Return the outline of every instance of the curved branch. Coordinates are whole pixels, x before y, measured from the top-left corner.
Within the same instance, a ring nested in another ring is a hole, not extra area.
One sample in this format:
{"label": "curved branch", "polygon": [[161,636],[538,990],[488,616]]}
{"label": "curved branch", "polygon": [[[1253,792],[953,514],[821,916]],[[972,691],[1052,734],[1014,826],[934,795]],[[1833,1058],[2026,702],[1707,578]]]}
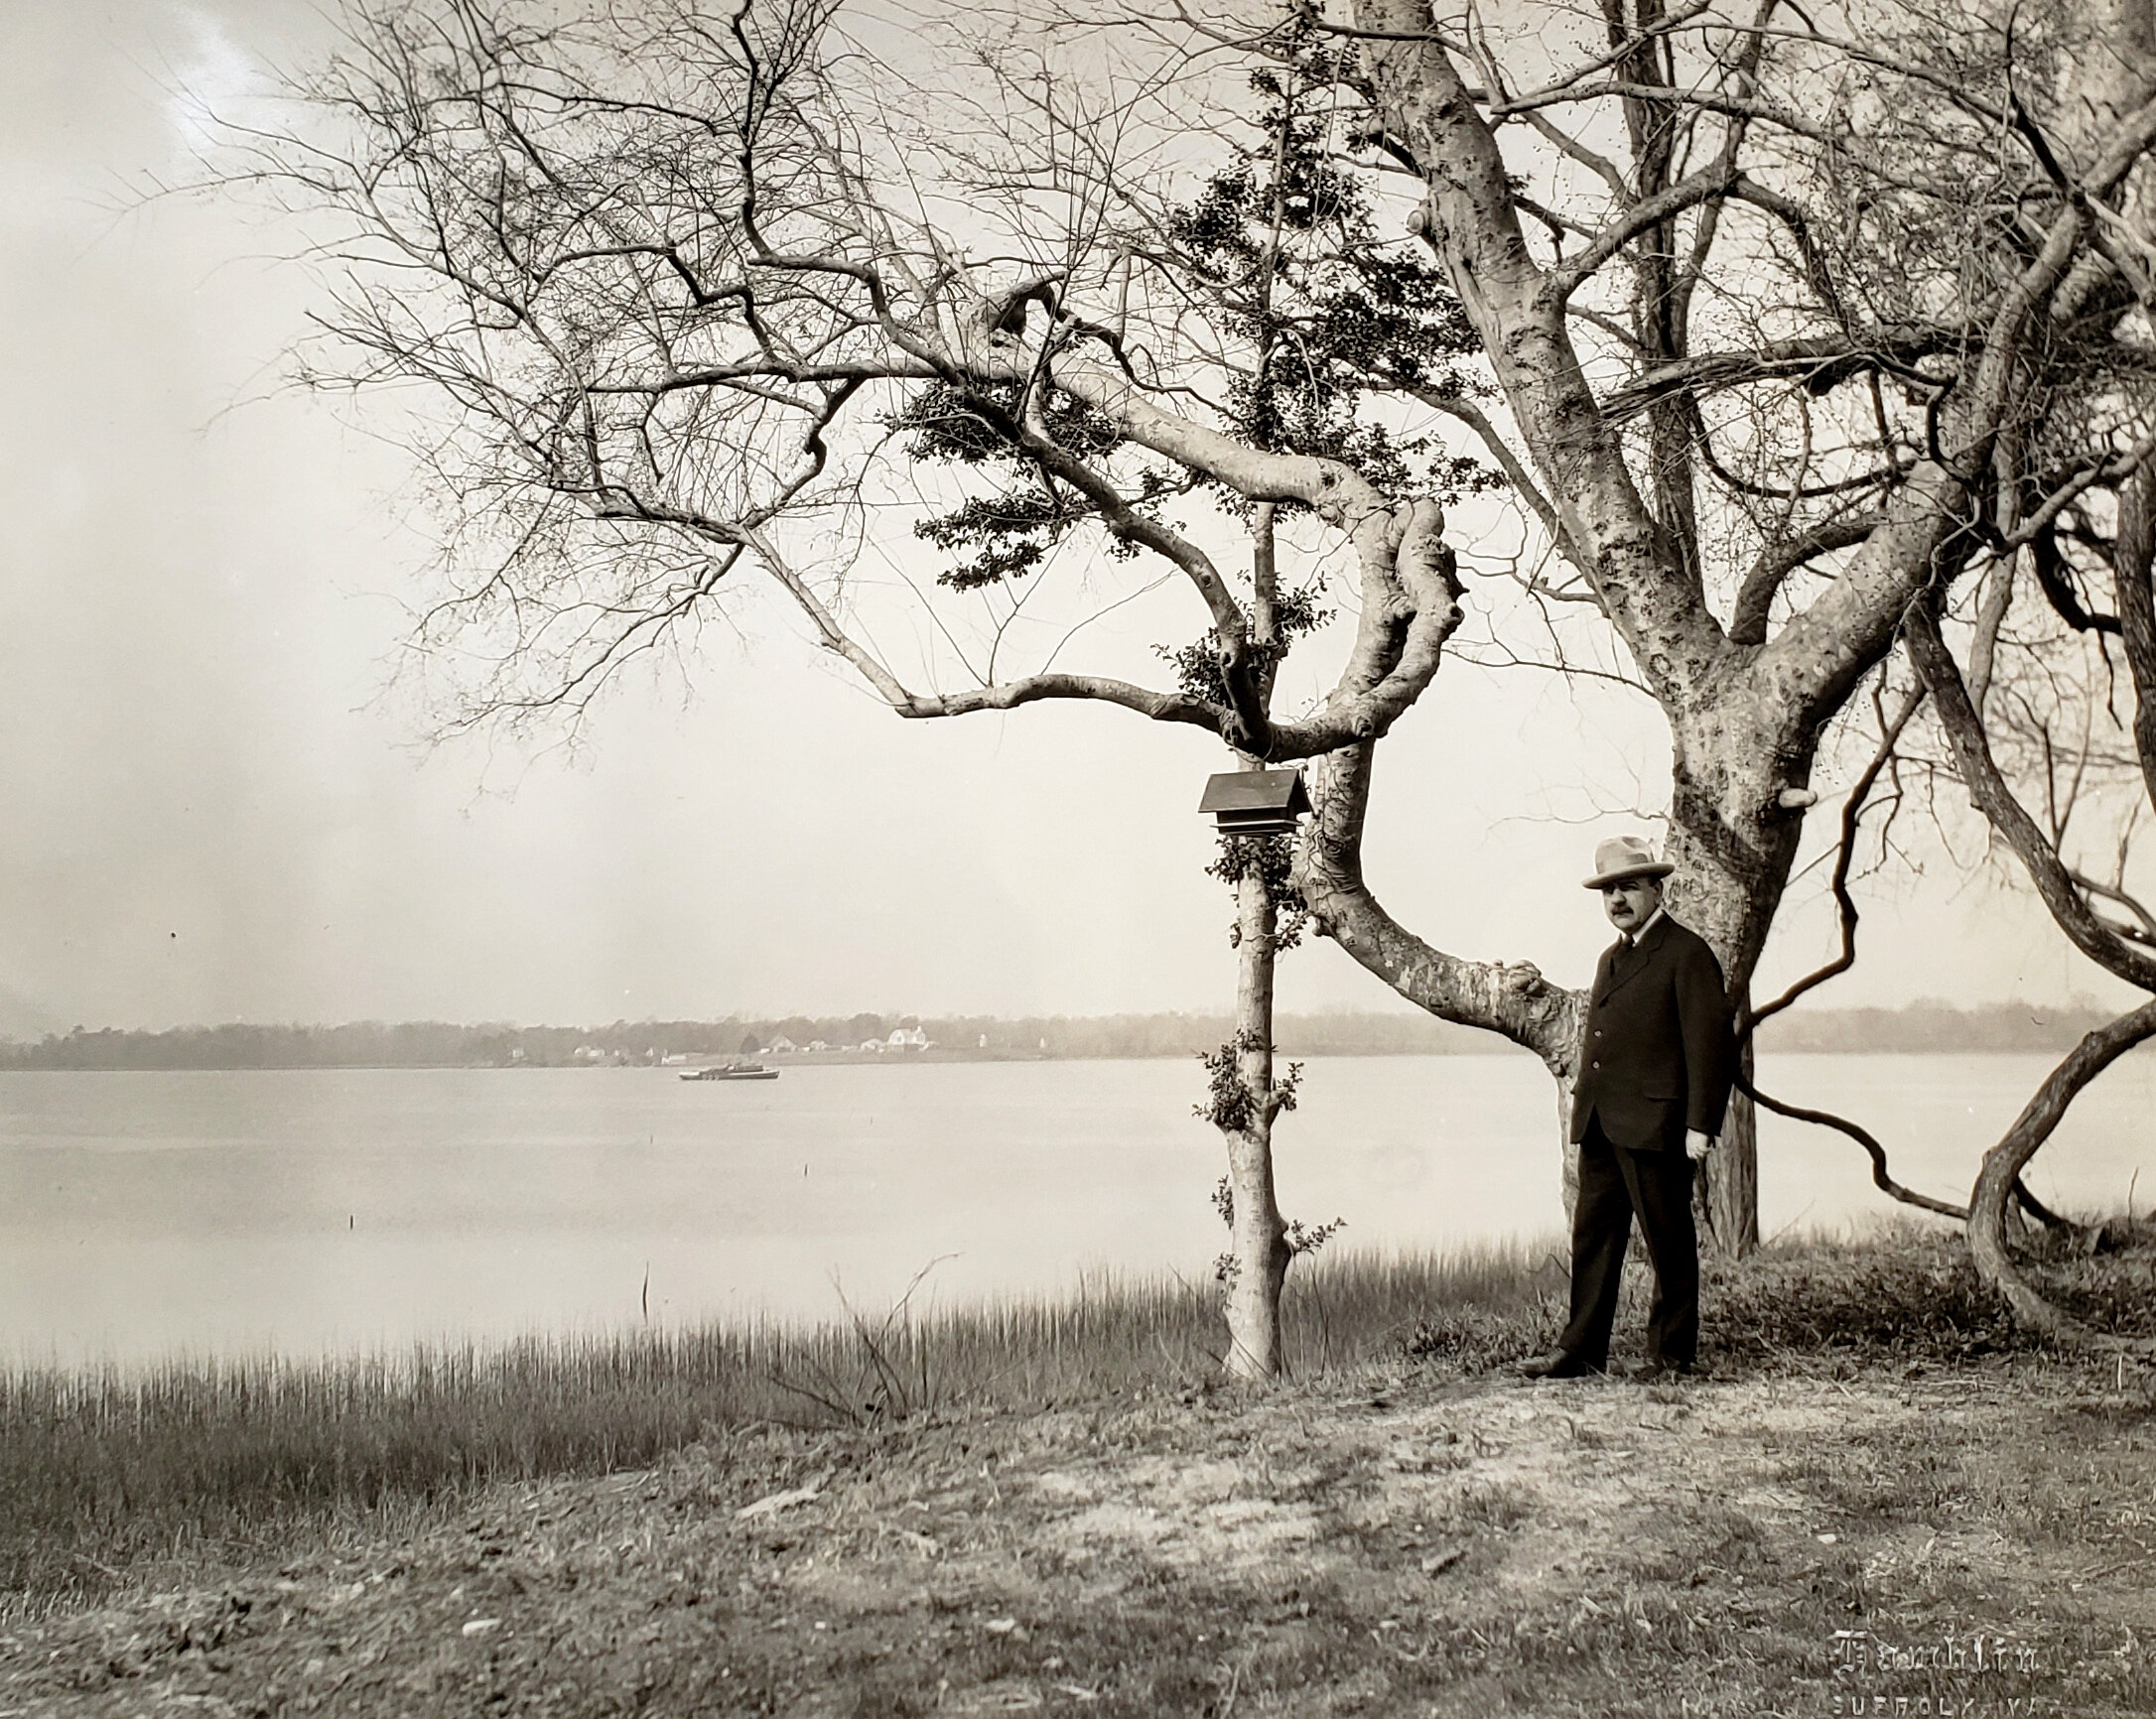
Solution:
{"label": "curved branch", "polygon": [[[1152,550],[1182,570],[1208,605],[1219,649],[1223,678],[1233,703],[1237,726],[1231,744],[1262,753],[1270,746],[1270,719],[1251,673],[1254,657],[1249,619],[1204,550],[1161,520],[1133,505],[1107,478],[1056,443],[1030,413],[1000,423],[1009,439],[1047,471],[1083,495],[1094,505],[1107,529],[1118,538]],[[975,409],[994,422],[1003,416],[976,395]]]}
{"label": "curved branch", "polygon": [[1648,99],[1737,118],[1763,121],[1829,148],[1839,148],[1843,141],[1827,128],[1777,104],[1745,96],[1705,90],[1679,90],[1663,84],[1646,84],[1620,79],[1610,79],[1523,97],[1491,106],[1490,113],[1496,119],[1524,117],[1529,111],[1573,102],[1595,101],[1610,98]]}
{"label": "curved branch", "polygon": [[[1839,917],[1841,948],[1835,958],[1788,988],[1782,994],[1758,1010],[1741,1010],[1735,1039],[1740,1051],[1759,1023],[1788,1008],[1803,995],[1854,965],[1858,911],[1847,883],[1860,822],[1871,788],[1893,755],[1899,738],[1925,697],[1921,690],[1911,693],[1891,720],[1883,722],[1881,743],[1846,797],[1842,810],[1839,843],[1831,886]],[[1791,1105],[1760,1091],[1740,1066],[1736,1086],[1756,1103],[1782,1117],[1836,1129],[1860,1144],[1870,1158],[1874,1185],[1900,1202],[1959,1221],[1967,1219],[1966,1209],[1909,1189],[1891,1176],[1886,1149],[1866,1128],[1834,1113]]]}
{"label": "curved branch", "polygon": [[1029,703],[1052,700],[1091,700],[1126,708],[1151,720],[1197,726],[1227,738],[1234,725],[1231,713],[1210,703],[1179,694],[1158,692],[1112,678],[1074,674],[1044,674],[950,694],[921,694],[910,691],[848,631],[765,534],[751,530],[741,535],[794,599],[816,630],[822,647],[850,663],[899,717],[929,719],[1014,709]]}
{"label": "curved branch", "polygon": [[1552,275],[1552,289],[1560,302],[1567,299],[1593,275],[1638,238],[1689,208],[1727,194],[1740,177],[1732,166],[1719,162],[1634,204],[1620,218],[1599,231],[1588,246]]}
{"label": "curved branch", "polygon": [[[2079,1237],[2088,1237],[2091,1233],[2089,1229],[2052,1210],[2029,1189],[2024,1181],[2017,1179],[2013,1185],[2012,1196],[2016,1204],[2029,1216],[2050,1229],[2057,1229]],[[2093,1232],[2100,1237],[2100,1226]]]}
{"label": "curved branch", "polygon": [[1361,576],[1362,602],[1356,643],[1340,682],[1317,717],[1301,724],[1248,723],[1251,731],[1233,743],[1260,758],[1306,757],[1385,732],[1427,686],[1439,667],[1443,645],[1460,621],[1453,557],[1442,541],[1445,514],[1433,500],[1393,503],[1353,465],[1335,459],[1270,452],[1152,405],[1131,377],[1090,361],[1062,359],[1055,364],[1055,384],[1108,418],[1136,444],[1220,482],[1254,502],[1297,500],[1343,531],[1354,548]]}
{"label": "curved branch", "polygon": [[750,531],[740,534],[792,597],[818,632],[820,645],[850,663],[888,705],[901,710],[913,704],[915,698],[884,665],[841,627],[837,618],[763,532]]}
{"label": "curved branch", "polygon": [[[1309,494],[1342,491],[1355,505],[1350,534],[1363,566],[1363,598],[1355,646],[1335,688],[1310,718],[1275,724],[1260,703],[1255,724],[1249,713],[1105,677],[1050,672],[953,694],[918,694],[907,689],[847,632],[766,535],[703,523],[700,530],[750,544],[808,616],[824,646],[852,664],[899,716],[933,718],[1009,709],[1046,700],[1087,699],[1113,704],[1154,720],[1204,727],[1238,748],[1269,761],[1307,758],[1381,736],[1415,703],[1439,670],[1444,646],[1463,619],[1454,557],[1443,541],[1444,512],[1434,501],[1419,500],[1387,509],[1361,474],[1338,463],[1244,452],[1252,457],[1230,475],[1278,478]],[[1091,470],[1052,444],[1040,445],[1058,472],[1085,473],[1104,496],[1129,509]],[[1174,420],[1142,402],[1126,401],[1126,410],[1144,405],[1145,424],[1157,434]],[[1134,526],[1129,535],[1166,555],[1151,533]],[[1226,440],[1197,426],[1182,425],[1191,435]],[[1018,427],[1028,452],[1041,438]]]}
{"label": "curved branch", "polygon": [[1229,712],[1213,704],[1181,694],[1157,691],[1107,677],[1061,673],[1046,673],[950,694],[911,695],[892,708],[904,719],[929,719],[1014,709],[1029,703],[1053,700],[1090,700],[1122,707],[1154,721],[1196,726],[1228,739],[1233,726]]}
{"label": "curved branch", "polygon": [[1735,1085],[1762,1108],[1789,1119],[1821,1125],[1840,1131],[1860,1145],[1871,1159],[1873,1185],[1902,1203],[1963,1223],[1969,1217],[1966,1209],[1908,1188],[1891,1177],[1886,1149],[1870,1132],[1858,1124],[1832,1113],[1790,1105],[1758,1090],[1749,1077],[1740,1074]]}
{"label": "curved branch", "polygon": [[1887,653],[1912,595],[1948,573],[1963,529],[1969,496],[1953,471],[1929,460],[1910,468],[1900,488],[1885,502],[1882,520],[1867,536],[1843,573],[1803,609],[1793,614],[1772,641],[1760,647],[1759,669],[1800,686],[1819,721],[1835,710],[1865,670]]}
{"label": "curved branch", "polygon": [[2075,589],[2055,531],[2048,524],[2036,531],[2029,541],[2030,565],[2040,591],[2055,613],[2077,632],[2121,633],[2120,617],[2087,609]]}
{"label": "curved branch", "polygon": [[[1631,196],[1631,190],[1622,173],[1609,158],[1590,148],[1575,135],[1557,126],[1542,111],[1530,108],[1520,116],[1550,145],[1597,177],[1620,198]],[[1520,205],[1552,227],[1553,232],[1562,230],[1557,224],[1561,218],[1522,198]],[[1575,231],[1585,230],[1568,221]]]}
{"label": "curved branch", "polygon": [[1364,565],[1364,597],[1353,648],[1335,686],[1311,717],[1299,723],[1274,724],[1272,758],[1308,757],[1383,736],[1428,686],[1440,666],[1443,648],[1463,618],[1455,558],[1441,538],[1445,516],[1436,502],[1419,499],[1367,523],[1356,534],[1356,547]]}
{"label": "curved branch", "polygon": [[1148,400],[1132,377],[1067,352],[1057,355],[1051,368],[1054,384],[1113,421],[1133,443],[1224,483],[1251,500],[1298,500],[1332,522],[1352,530],[1358,518],[1391,512],[1385,497],[1349,463],[1317,456],[1268,452],[1227,433],[1165,411]]}
{"label": "curved branch", "polygon": [[1795,337],[1767,342],[1754,349],[1696,353],[1652,368],[1603,398],[1603,411],[1618,422],[1636,416],[1670,394],[1723,390],[1778,378],[1798,379],[1811,394],[1823,394],[1841,382],[1874,369],[1886,369],[1898,375],[1918,375],[1934,386],[1939,379],[1913,369],[1919,360],[1960,350],[1962,331],[1946,328],[1895,327],[1847,333]]}
{"label": "curved branch", "polygon": [[2076,1097],[2118,1056],[2156,1034],[2156,997],[2086,1035],[2045,1081],[2003,1137],[1987,1152],[1971,1196],[1968,1232],[1972,1256],[1980,1275],[2007,1300],[2017,1318],[2033,1329],[2074,1348],[2156,1356],[2156,1339],[2130,1339],[2097,1332],[2057,1307],[2024,1278],[2007,1248],[2006,1205],[2018,1186],[2022,1170],[2053,1132]]}
{"label": "curved branch", "polygon": [[1640,25],[1636,33],[1628,33],[1605,53],[1538,88],[1502,98],[1505,111],[1528,112],[1545,100],[1552,99],[1630,58],[1658,38],[1678,32],[1713,9],[1713,0],[1694,0],[1693,4]]}
{"label": "curved branch", "polygon": [[1402,927],[1376,899],[1363,876],[1361,843],[1375,747],[1367,743],[1329,753],[1309,774],[1314,814],[1298,847],[1294,876],[1318,930],[1396,992],[1439,1019],[1494,1031],[1536,1054],[1559,1082],[1568,1084],[1576,1068],[1585,995],[1550,983],[1533,965],[1468,961],[1435,949]]}
{"label": "curved branch", "polygon": [[1931,602],[1923,597],[1910,605],[1904,629],[1913,662],[1933,699],[1972,803],[2013,850],[2052,916],[2076,947],[2111,974],[2146,991],[2156,992],[2156,958],[2135,948],[2095,914],[2055,848],[2016,797],[1992,755],[1982,724],[1971,705],[1958,668],[1941,636]]}
{"label": "curved branch", "polygon": [[[934,353],[932,359],[946,379],[964,394],[967,410],[1043,468],[1087,497],[1114,535],[1154,551],[1183,572],[1206,604],[1225,656],[1240,659],[1248,654],[1248,620],[1206,552],[1170,527],[1133,506],[1103,475],[1052,439],[1023,413],[1013,413],[980,389],[983,381],[1033,383],[1036,363],[1025,363],[1020,345],[1001,329],[992,329],[985,353]],[[1131,439],[1150,448],[1155,445],[1138,432],[1139,407],[1160,420],[1178,422],[1140,399],[1134,385],[1117,376],[1110,387],[1101,386],[1099,367],[1081,363],[1054,378],[1068,393],[1112,418]],[[1204,462],[1156,447],[1187,466],[1208,471]],[[991,313],[1000,301],[982,300]],[[1205,431],[1223,444],[1230,439]],[[913,349],[929,356],[923,344]]]}
{"label": "curved branch", "polygon": [[1872,787],[1894,755],[1898,740],[1926,697],[1921,688],[1910,693],[1892,719],[1883,721],[1880,744],[1843,801],[1835,865],[1829,885],[1837,907],[1841,947],[1834,959],[1795,983],[1762,1008],[1745,1010],[1738,1024],[1737,1037],[1740,1046],[1761,1022],[1787,1009],[1805,994],[1853,966],[1859,912],[1848,884],[1860,823]]}
{"label": "curved branch", "polygon": [[1814,235],[1808,211],[1796,200],[1759,184],[1748,176],[1739,175],[1729,192],[1732,197],[1774,216],[1788,230],[1798,249],[1807,282],[1819,302],[1839,322],[1847,323],[1847,316],[1830,271]]}
{"label": "curved branch", "polygon": [[2020,527],[2000,540],[2000,548],[2013,549],[2032,541],[2038,533],[2052,528],[2060,515],[2090,487],[2099,484],[2116,484],[2145,468],[2156,456],[2156,435],[2151,435],[2130,450],[2111,459],[2090,462],[2026,514]]}

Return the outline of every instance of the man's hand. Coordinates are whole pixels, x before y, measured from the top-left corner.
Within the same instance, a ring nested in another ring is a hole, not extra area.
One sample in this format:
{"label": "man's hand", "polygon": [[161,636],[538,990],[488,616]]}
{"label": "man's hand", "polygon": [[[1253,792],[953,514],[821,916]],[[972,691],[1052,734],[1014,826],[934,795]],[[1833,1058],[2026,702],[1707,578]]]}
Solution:
{"label": "man's hand", "polygon": [[1702,1162],[1718,1141],[1699,1130],[1687,1130],[1685,1138],[1685,1148],[1687,1156],[1693,1163]]}

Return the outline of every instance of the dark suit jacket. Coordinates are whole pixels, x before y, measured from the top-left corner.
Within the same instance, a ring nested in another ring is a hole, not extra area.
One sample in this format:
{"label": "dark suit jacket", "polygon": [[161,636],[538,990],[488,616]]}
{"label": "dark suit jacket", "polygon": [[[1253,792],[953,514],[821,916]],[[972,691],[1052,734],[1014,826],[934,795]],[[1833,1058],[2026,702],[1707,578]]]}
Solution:
{"label": "dark suit jacket", "polygon": [[1611,1142],[1631,1150],[1682,1149],[1686,1129],[1719,1135],[1735,1071],[1729,1012],[1719,964],[1703,939],[1665,914],[1632,946],[1621,940],[1601,956],[1591,992],[1571,1116],[1571,1139],[1581,1141],[1595,1116]]}

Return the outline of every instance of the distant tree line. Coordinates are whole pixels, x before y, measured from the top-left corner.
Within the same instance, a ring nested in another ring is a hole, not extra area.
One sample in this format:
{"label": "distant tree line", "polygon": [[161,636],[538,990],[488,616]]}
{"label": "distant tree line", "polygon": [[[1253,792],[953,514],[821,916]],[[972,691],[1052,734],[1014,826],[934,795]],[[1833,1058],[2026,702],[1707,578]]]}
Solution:
{"label": "distant tree line", "polygon": [[1997,1003],[1965,1009],[1937,999],[1924,999],[1896,1008],[1848,1008],[1806,1013],[1798,1009],[1776,1016],[1759,1031],[1758,1040],[1763,1051],[1793,1053],[2057,1052],[2070,1049],[2088,1032],[2109,1020],[2112,1012],[2099,1006],[2043,1007],[2022,1003]]}
{"label": "distant tree line", "polygon": [[[848,1016],[617,1022],[594,1028],[418,1022],[324,1025],[230,1023],[154,1032],[82,1028],[30,1043],[0,1043],[0,1068],[106,1070],[526,1066],[657,1063],[668,1057],[706,1058],[768,1052],[774,1044],[848,1051],[917,1025],[930,1041],[930,1050],[888,1054],[996,1060],[1193,1056],[1218,1046],[1231,1025],[1226,1014],[1170,1013],[1031,1017],[887,1015],[863,1012]],[[1764,1053],[2038,1052],[2064,1050],[2106,1017],[2100,1007],[2041,1008],[2011,1002],[1966,1008],[1926,999],[1897,1009],[1863,1008],[1789,1013],[1775,1018],[1760,1035]],[[1488,1036],[1420,1014],[1341,1012],[1280,1016],[1277,1046],[1281,1055],[1489,1054]]]}

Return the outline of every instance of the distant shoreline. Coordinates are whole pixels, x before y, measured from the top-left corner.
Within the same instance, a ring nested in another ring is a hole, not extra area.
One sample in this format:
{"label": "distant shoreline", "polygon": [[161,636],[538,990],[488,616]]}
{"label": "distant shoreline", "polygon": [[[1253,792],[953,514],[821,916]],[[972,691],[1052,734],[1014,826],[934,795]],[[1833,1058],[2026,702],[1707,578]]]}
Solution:
{"label": "distant shoreline", "polygon": [[[983,1017],[849,1016],[620,1022],[595,1028],[428,1022],[265,1025],[242,1023],[153,1031],[78,1028],[29,1043],[0,1043],[0,1070],[208,1070],[632,1066],[685,1068],[746,1055],[784,1067],[908,1061],[949,1062],[1086,1061],[1194,1056],[1230,1036],[1226,1016],[1160,1013],[1104,1016]],[[1927,1000],[1896,1008],[1791,1011],[1761,1028],[1763,1054],[1894,1054],[2062,1053],[2110,1015],[2098,1007],[2046,1008],[2007,1003],[1964,1009]],[[1281,1016],[1277,1049],[1282,1057],[1503,1054],[1512,1048],[1495,1035],[1414,1014],[1336,1012]],[[877,1052],[860,1046],[895,1035],[916,1042]]]}

